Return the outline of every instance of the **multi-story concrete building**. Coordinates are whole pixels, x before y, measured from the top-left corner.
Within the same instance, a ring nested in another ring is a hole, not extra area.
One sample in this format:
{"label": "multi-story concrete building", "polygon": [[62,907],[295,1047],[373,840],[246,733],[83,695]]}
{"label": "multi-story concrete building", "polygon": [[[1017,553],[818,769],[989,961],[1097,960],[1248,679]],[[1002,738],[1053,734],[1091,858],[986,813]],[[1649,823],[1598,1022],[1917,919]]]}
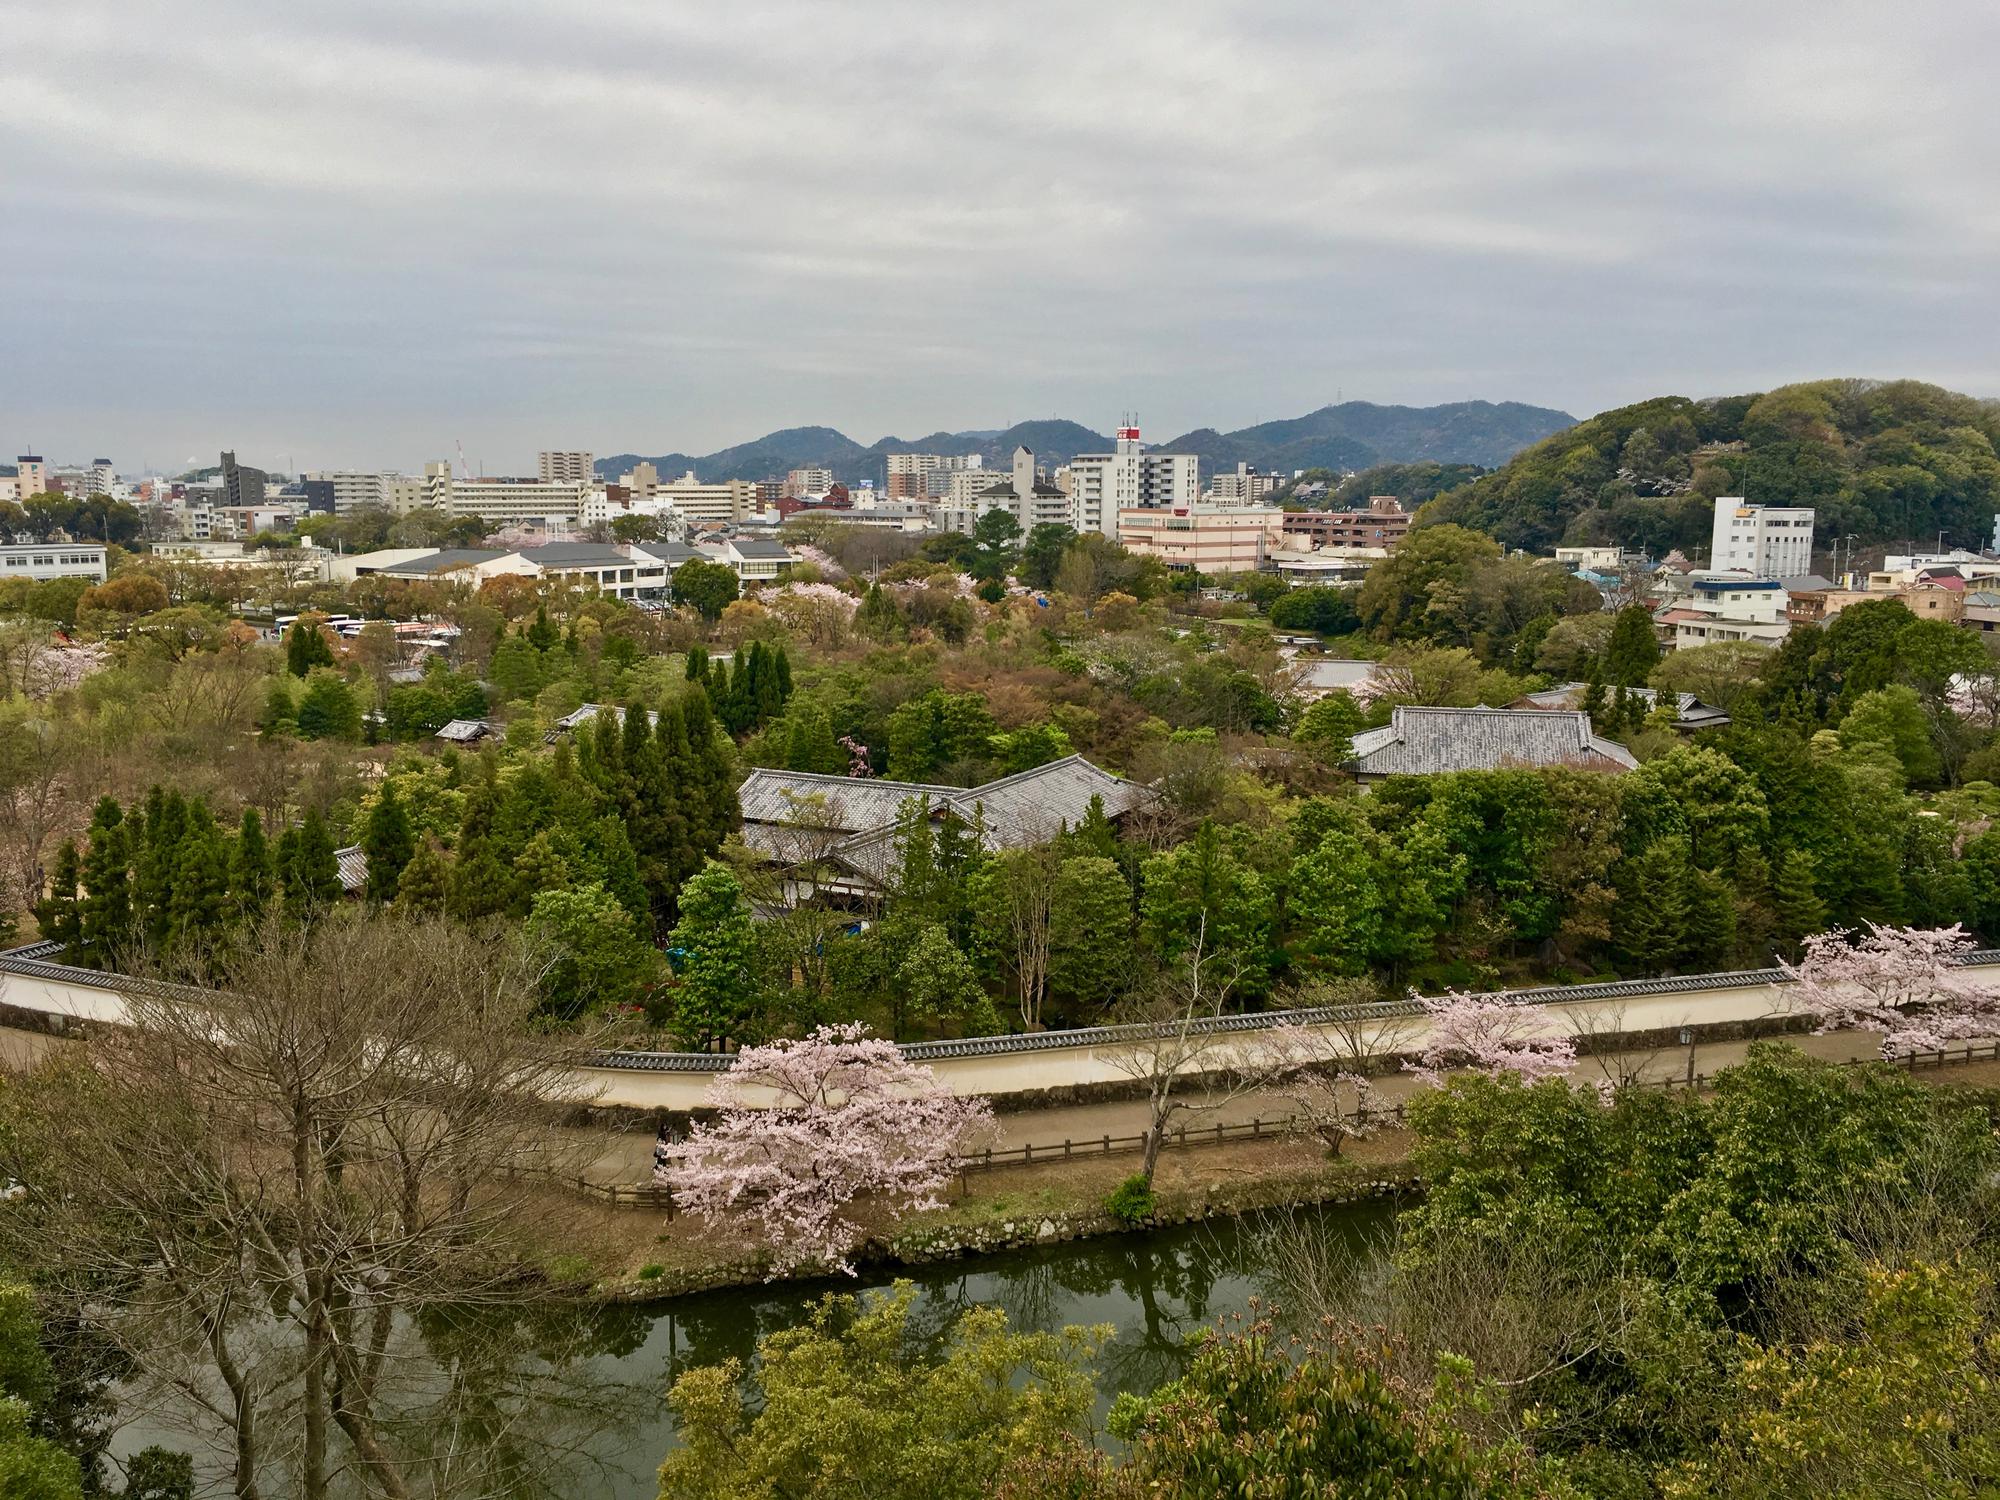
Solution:
{"label": "multi-story concrete building", "polygon": [[787,498],[800,498],[822,495],[833,489],[835,479],[832,470],[825,468],[798,468],[788,472],[783,482],[782,495]]}
{"label": "multi-story concrete building", "polygon": [[524,478],[492,478],[460,479],[453,476],[445,488],[451,515],[476,516],[490,523],[557,520],[574,521],[580,517],[592,491],[589,481],[546,481]]}
{"label": "multi-story concrete building", "polygon": [[1251,503],[1262,499],[1281,487],[1283,480],[1279,475],[1260,471],[1250,464],[1239,462],[1233,474],[1219,474],[1213,477],[1211,498],[1218,503]]}
{"label": "multi-story concrete building", "polygon": [[939,514],[944,529],[970,534],[982,516],[999,508],[1011,513],[1024,534],[1040,524],[1069,524],[1069,496],[1038,471],[1033,451],[1021,445],[1014,452],[1011,473],[996,481],[993,471],[977,471],[987,483],[973,492],[964,506],[948,501]]}
{"label": "multi-story concrete building", "polygon": [[1200,499],[1199,456],[1143,452],[1138,426],[1128,424],[1117,428],[1113,454],[1079,455],[1069,464],[1069,524],[1080,532],[1117,533],[1124,510],[1139,507],[1179,508],[1195,506]]}
{"label": "multi-story concrete building", "polygon": [[[750,481],[734,480],[704,483],[690,470],[679,480],[654,485],[648,498],[651,507],[666,506],[688,521],[741,521],[757,509],[758,487]],[[643,513],[635,491],[633,509]]]}
{"label": "multi-story concrete building", "polygon": [[16,462],[17,494],[22,499],[47,492],[50,480],[49,467],[43,457],[31,454],[18,456]]}
{"label": "multi-story concrete building", "polygon": [[1787,590],[1775,579],[1758,579],[1741,570],[1721,571],[1708,570],[1689,574],[1690,592],[1685,599],[1661,609],[1655,616],[1656,625],[1672,630],[1672,644],[1677,649],[1723,641],[1748,641],[1775,647],[1790,631]]}
{"label": "multi-story concrete building", "polygon": [[262,505],[266,499],[268,484],[268,475],[260,469],[238,464],[233,451],[221,452],[223,503],[232,507],[253,507]]}
{"label": "multi-story concrete building", "polygon": [[660,483],[657,467],[649,462],[641,461],[619,479],[619,483],[628,493],[629,501],[644,501],[651,500]]}
{"label": "multi-story concrete building", "polygon": [[300,475],[309,508],[315,511],[344,514],[363,508],[394,509],[390,496],[391,481],[404,481],[404,476],[389,473],[356,471],[317,471]]}
{"label": "multi-story concrete building", "polygon": [[543,484],[587,484],[594,481],[594,454],[584,451],[541,451],[538,455],[538,477]]}
{"label": "multi-story concrete building", "polygon": [[1280,545],[1286,513],[1275,507],[1197,504],[1171,507],[1130,507],[1117,512],[1117,540],[1134,553],[1161,558],[1172,571],[1193,571],[1204,574],[1252,571],[1262,568]]}
{"label": "multi-story concrete building", "polygon": [[1283,530],[1288,534],[1303,538],[1320,547],[1357,547],[1393,549],[1406,538],[1412,518],[1393,496],[1373,496],[1366,511],[1295,511],[1284,514]]}
{"label": "multi-story concrete building", "polygon": [[1745,572],[1758,579],[1775,579],[1809,574],[1815,513],[1811,508],[1773,507],[1747,504],[1743,497],[1721,497],[1715,500],[1710,568],[1719,572]]}
{"label": "multi-story concrete building", "polygon": [[99,544],[38,544],[0,545],[0,577],[41,580],[80,577],[102,582],[107,578],[106,548]]}

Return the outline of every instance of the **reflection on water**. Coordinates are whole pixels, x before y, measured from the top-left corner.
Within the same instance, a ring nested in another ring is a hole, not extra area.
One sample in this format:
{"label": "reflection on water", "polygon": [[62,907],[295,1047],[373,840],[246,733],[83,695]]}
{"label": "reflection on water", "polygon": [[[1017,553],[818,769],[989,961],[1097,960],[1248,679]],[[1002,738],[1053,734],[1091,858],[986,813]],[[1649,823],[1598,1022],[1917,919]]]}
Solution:
{"label": "reflection on water", "polygon": [[[1082,1241],[903,1271],[920,1289],[913,1326],[941,1339],[958,1313],[974,1305],[998,1304],[1016,1329],[1052,1331],[1067,1325],[1110,1324],[1116,1332],[1099,1361],[1100,1416],[1119,1391],[1148,1392],[1179,1372],[1186,1337],[1252,1304],[1284,1300],[1262,1243],[1264,1234],[1284,1232],[1285,1219],[1233,1221]],[[602,1353],[591,1362],[593,1376],[615,1375],[661,1395],[678,1371],[732,1357],[751,1360],[759,1337],[802,1321],[811,1305],[829,1291],[853,1291],[887,1285],[896,1275],[886,1271],[843,1281],[719,1291],[649,1307],[611,1309],[599,1315]],[[648,1500],[656,1494],[655,1469],[674,1436],[663,1401],[657,1401],[632,1427],[597,1450],[612,1472],[607,1496]],[[1390,1217],[1386,1205],[1325,1211],[1357,1247]]]}
{"label": "reflection on water", "polygon": [[[528,1313],[475,1312],[429,1317],[399,1331],[395,1374],[384,1382],[385,1426],[393,1452],[424,1470],[423,1491],[654,1500],[658,1463],[675,1439],[663,1395],[678,1372],[733,1357],[752,1362],[759,1337],[799,1323],[823,1295],[886,1286],[895,1276],[885,1271],[847,1280],[717,1291],[645,1307],[552,1307]],[[1252,1305],[1285,1301],[1272,1264],[1271,1239],[1313,1221],[1358,1247],[1389,1219],[1390,1208],[1370,1205],[1087,1240],[905,1271],[921,1292],[913,1310],[914,1329],[941,1343],[958,1315],[974,1305],[998,1304],[1016,1329],[1053,1331],[1067,1325],[1110,1325],[1115,1333],[1099,1360],[1100,1417],[1120,1391],[1147,1392],[1178,1373],[1188,1336]],[[151,1441],[187,1448],[190,1435],[156,1409],[122,1428],[112,1448],[124,1456]],[[197,1458],[205,1479],[220,1480],[218,1451]]]}

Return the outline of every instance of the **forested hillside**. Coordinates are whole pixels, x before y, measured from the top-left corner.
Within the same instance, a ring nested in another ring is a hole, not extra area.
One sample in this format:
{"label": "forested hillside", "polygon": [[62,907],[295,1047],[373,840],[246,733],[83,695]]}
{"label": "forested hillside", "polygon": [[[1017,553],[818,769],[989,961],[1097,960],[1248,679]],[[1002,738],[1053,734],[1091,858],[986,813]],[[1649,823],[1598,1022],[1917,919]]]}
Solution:
{"label": "forested hillside", "polygon": [[1600,414],[1538,443],[1486,477],[1439,496],[1420,510],[1418,525],[1454,523],[1487,532],[1509,546],[1544,552],[1558,543],[1615,543],[1660,554],[1677,546],[1691,555],[1708,544],[1714,496],[1739,494],[1758,504],[1814,506],[1820,542],[1853,534],[1860,544],[1915,542],[1976,545],[1991,533],[2000,502],[2000,405],[1914,381],[1827,380],[1781,387],[1763,394],[1696,400],[1668,396]]}

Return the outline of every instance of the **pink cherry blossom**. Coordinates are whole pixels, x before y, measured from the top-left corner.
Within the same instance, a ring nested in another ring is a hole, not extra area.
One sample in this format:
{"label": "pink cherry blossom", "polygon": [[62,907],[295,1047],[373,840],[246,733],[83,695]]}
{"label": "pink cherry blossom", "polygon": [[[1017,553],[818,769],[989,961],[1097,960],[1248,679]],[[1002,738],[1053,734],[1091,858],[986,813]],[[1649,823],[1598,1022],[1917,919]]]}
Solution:
{"label": "pink cherry blossom", "polygon": [[1962,963],[1978,946],[1960,926],[1932,929],[1885,927],[1869,923],[1865,935],[1837,929],[1806,938],[1799,964],[1780,963],[1795,984],[1789,998],[1794,1007],[1815,1019],[1817,1033],[1856,1028],[1879,1033],[1884,1058],[1941,1049],[1951,1042],[2000,1033],[2000,989],[1980,982]]}
{"label": "pink cherry blossom", "polygon": [[1576,1064],[1574,1039],[1549,1034],[1555,1023],[1546,1007],[1510,1003],[1501,997],[1448,990],[1440,997],[1412,996],[1427,1012],[1431,1035],[1417,1062],[1406,1065],[1432,1086],[1441,1085],[1444,1072],[1469,1069],[1495,1075],[1510,1072],[1529,1084],[1568,1074]]}
{"label": "pink cherry blossom", "polygon": [[865,1233],[849,1212],[858,1197],[900,1212],[940,1207],[939,1192],[951,1180],[954,1158],[991,1128],[991,1111],[985,1100],[952,1095],[929,1069],[911,1063],[891,1041],[869,1036],[864,1025],[823,1026],[806,1038],[745,1049],[709,1089],[707,1103],[720,1112],[718,1120],[695,1125],[687,1140],[665,1147],[659,1175],[685,1210],[715,1220],[748,1222],[771,1246],[773,1277],[801,1267],[824,1266],[852,1274],[849,1257]]}

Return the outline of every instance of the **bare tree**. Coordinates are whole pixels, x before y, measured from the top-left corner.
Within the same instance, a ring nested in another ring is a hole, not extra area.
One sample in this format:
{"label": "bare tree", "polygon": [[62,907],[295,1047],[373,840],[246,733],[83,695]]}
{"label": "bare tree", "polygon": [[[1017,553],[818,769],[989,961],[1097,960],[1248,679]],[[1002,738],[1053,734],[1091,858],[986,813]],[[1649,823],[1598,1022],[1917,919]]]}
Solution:
{"label": "bare tree", "polygon": [[[1215,1028],[1238,976],[1237,966],[1226,957],[1207,951],[1205,913],[1188,950],[1172,968],[1156,973],[1128,1014],[1135,1029],[1108,1058],[1112,1066],[1142,1085],[1148,1115],[1140,1174],[1150,1188],[1166,1137],[1183,1116],[1214,1111],[1262,1085],[1265,1074],[1240,1035]],[[1189,1087],[1199,1079],[1199,1094]]]}
{"label": "bare tree", "polygon": [[415,1444],[397,1437],[392,1414],[413,1328],[427,1313],[516,1307],[542,1296],[516,1251],[535,1174],[555,1161],[551,1111],[581,1102],[569,1064],[574,1045],[535,1028],[537,958],[524,948],[450,924],[345,912],[301,930],[274,922],[243,937],[237,949],[175,976],[133,982],[125,994],[131,1024],[94,1035],[82,1052],[9,1088],[0,1166],[29,1189],[0,1219],[0,1253],[32,1270],[63,1312],[101,1330],[131,1362],[136,1378],[204,1424],[228,1455],[223,1465],[239,1498],[286,1492],[317,1500],[340,1488],[389,1497],[439,1494],[439,1477],[478,1469],[468,1454],[441,1450],[434,1427]]}
{"label": "bare tree", "polygon": [[1420,1028],[1421,1018],[1409,1015],[1403,1006],[1382,1004],[1370,982],[1360,979],[1314,979],[1296,986],[1285,994],[1285,1009],[1305,1013],[1271,1031],[1258,1065],[1262,1074],[1293,1106],[1310,1132],[1336,1157],[1348,1140],[1369,1138],[1380,1128],[1392,1108],[1371,1081],[1370,1074],[1403,1053]]}
{"label": "bare tree", "polygon": [[1053,841],[1041,841],[998,854],[984,895],[993,927],[1003,938],[1001,961],[1015,979],[1022,1023],[1031,1030],[1040,1026],[1048,979],[1054,892],[1063,861],[1062,850]]}
{"label": "bare tree", "polygon": [[1641,1081],[1666,1050],[1663,1044],[1644,1048],[1630,1044],[1625,1024],[1630,1001],[1617,1000],[1600,1004],[1568,1009],[1568,1017],[1575,1030],[1578,1052],[1600,1076],[1600,1088],[1618,1090]]}

